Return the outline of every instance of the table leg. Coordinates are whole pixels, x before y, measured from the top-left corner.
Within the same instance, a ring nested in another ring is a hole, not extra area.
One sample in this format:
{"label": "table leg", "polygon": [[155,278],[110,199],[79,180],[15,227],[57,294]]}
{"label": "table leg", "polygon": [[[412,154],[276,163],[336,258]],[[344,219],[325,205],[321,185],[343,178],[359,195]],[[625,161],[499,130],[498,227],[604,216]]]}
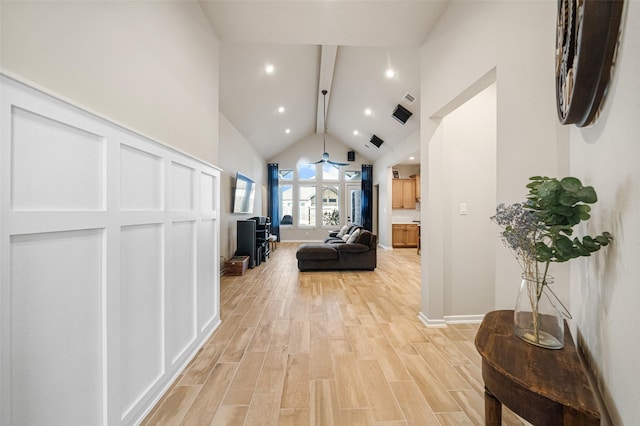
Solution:
{"label": "table leg", "polygon": [[498,399],[485,387],[485,424],[488,426],[497,426],[501,425],[502,405]]}

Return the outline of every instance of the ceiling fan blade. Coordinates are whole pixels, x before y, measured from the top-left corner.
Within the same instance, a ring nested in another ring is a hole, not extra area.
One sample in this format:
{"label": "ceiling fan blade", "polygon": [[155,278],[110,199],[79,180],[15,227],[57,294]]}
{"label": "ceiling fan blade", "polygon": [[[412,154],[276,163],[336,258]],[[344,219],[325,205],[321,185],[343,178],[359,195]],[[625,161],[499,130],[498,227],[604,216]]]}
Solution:
{"label": "ceiling fan blade", "polygon": [[326,162],[328,160],[322,159],[320,160],[315,162],[312,164],[317,164]]}
{"label": "ceiling fan blade", "polygon": [[328,163],[333,165],[340,166],[347,166],[348,164],[349,163],[344,163],[336,162],[329,160],[327,160]]}

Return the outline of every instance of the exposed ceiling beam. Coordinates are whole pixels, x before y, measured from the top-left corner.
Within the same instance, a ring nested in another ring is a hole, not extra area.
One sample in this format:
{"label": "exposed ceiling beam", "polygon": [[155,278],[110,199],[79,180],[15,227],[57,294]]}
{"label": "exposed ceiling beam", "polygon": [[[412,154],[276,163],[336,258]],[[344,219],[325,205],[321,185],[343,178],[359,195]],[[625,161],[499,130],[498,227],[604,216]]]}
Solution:
{"label": "exposed ceiling beam", "polygon": [[327,90],[328,92],[326,96],[327,108],[328,108],[331,92],[331,88],[334,72],[338,45],[322,45],[321,54],[318,93],[317,116],[316,133],[321,133],[323,132],[325,116],[323,118],[324,108],[322,90]]}

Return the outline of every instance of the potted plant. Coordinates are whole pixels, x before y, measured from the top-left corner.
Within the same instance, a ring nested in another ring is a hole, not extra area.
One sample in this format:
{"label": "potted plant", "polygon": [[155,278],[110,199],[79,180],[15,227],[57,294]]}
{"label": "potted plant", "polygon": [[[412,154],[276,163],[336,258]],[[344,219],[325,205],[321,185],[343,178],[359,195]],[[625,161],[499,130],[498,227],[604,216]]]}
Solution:
{"label": "potted plant", "polygon": [[554,280],[549,273],[549,267],[552,262],[565,262],[578,257],[587,256],[610,243],[613,238],[609,231],[593,237],[587,235],[581,238],[573,236],[574,227],[581,222],[590,219],[590,204],[597,202],[597,194],[592,186],[583,186],[580,180],[574,177],[566,177],[560,180],[548,177],[534,176],[529,179],[527,201],[510,205],[499,204],[492,220],[502,227],[501,237],[506,246],[511,249],[523,270],[521,286],[514,313],[514,327],[516,335],[524,340],[542,347],[560,349],[564,344],[564,327],[563,312],[570,317],[568,312],[550,287]]}

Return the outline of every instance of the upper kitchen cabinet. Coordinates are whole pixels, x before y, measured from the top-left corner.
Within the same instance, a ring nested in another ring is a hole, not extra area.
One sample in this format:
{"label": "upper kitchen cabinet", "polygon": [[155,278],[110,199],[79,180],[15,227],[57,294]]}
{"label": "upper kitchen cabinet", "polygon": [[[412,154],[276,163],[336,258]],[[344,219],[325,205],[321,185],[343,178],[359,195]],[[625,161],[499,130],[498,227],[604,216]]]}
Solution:
{"label": "upper kitchen cabinet", "polygon": [[416,209],[416,179],[412,178],[408,179],[392,179],[392,209]]}

